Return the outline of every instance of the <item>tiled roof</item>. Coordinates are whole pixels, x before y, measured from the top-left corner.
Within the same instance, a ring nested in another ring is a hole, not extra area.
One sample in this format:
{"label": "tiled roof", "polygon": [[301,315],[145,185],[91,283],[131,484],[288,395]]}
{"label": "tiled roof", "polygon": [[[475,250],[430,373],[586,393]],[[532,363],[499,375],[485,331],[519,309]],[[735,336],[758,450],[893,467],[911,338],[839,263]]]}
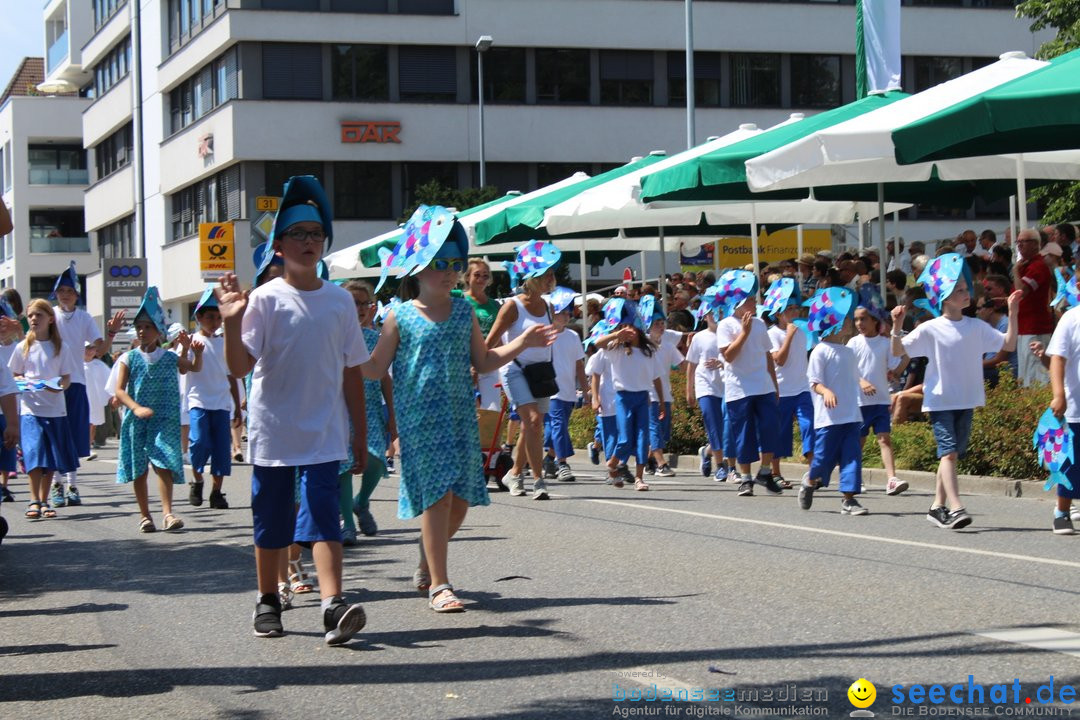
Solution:
{"label": "tiled roof", "polygon": [[[44,59],[40,57],[26,57],[22,62],[0,97],[0,106],[11,96],[30,96],[41,95],[35,86],[45,81]],[[60,95],[75,95],[78,93],[56,93]]]}

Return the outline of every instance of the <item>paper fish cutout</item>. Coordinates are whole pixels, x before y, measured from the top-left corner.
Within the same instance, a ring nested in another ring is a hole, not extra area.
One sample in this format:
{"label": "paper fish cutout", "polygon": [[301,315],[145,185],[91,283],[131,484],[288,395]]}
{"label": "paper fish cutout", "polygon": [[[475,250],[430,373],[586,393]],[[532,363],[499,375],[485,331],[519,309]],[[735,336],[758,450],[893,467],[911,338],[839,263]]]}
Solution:
{"label": "paper fish cutout", "polygon": [[763,303],[757,308],[757,316],[761,317],[766,314],[774,318],[784,311],[792,304],[799,304],[801,300],[798,285],[795,279],[784,277],[773,282],[766,293]]}
{"label": "paper fish cutout", "polygon": [[1050,491],[1055,484],[1062,484],[1066,489],[1073,490],[1072,484],[1062,471],[1062,467],[1073,464],[1074,458],[1073,434],[1066,421],[1057,418],[1049,407],[1040,418],[1033,439],[1033,446],[1037,453],[1039,465],[1049,471],[1050,475],[1044,486],[1044,491]]}
{"label": "paper fish cutout", "polygon": [[935,317],[940,317],[942,304],[952,293],[959,279],[963,276],[970,292],[972,285],[972,278],[970,270],[963,258],[958,253],[948,253],[932,260],[923,271],[918,280],[925,290],[926,298],[915,300],[913,304],[929,312]]}
{"label": "paper fish cutout", "polygon": [[1066,301],[1068,308],[1072,308],[1080,305],[1080,287],[1078,287],[1078,276],[1075,274],[1066,281],[1065,277],[1061,267],[1055,269],[1054,273],[1057,280],[1057,294],[1050,303],[1050,306],[1057,306],[1062,300]]}
{"label": "paper fish cutout", "polygon": [[532,240],[525,243],[517,248],[517,255],[514,261],[504,261],[503,265],[509,274],[510,288],[517,288],[523,280],[544,274],[549,269],[557,264],[561,257],[561,251],[551,243],[547,241]]}
{"label": "paper fish cutout", "polygon": [[435,256],[451,232],[455,219],[452,213],[444,207],[420,205],[404,226],[401,238],[392,251],[381,247],[378,252],[382,265],[382,271],[379,282],[375,288],[376,293],[380,289],[391,271],[396,271],[396,277],[400,279],[411,274],[416,274],[425,268]]}
{"label": "paper fish cutout", "polygon": [[793,323],[806,334],[808,350],[813,348],[822,338],[840,332],[846,319],[853,313],[856,305],[854,292],[844,287],[831,287],[818,290],[813,297],[802,304],[810,309],[806,320],[797,320]]}
{"label": "paper fish cutout", "polygon": [[29,380],[23,379],[15,381],[20,392],[26,392],[51,391],[62,392],[63,388],[61,385],[61,377],[54,377],[44,380]]}

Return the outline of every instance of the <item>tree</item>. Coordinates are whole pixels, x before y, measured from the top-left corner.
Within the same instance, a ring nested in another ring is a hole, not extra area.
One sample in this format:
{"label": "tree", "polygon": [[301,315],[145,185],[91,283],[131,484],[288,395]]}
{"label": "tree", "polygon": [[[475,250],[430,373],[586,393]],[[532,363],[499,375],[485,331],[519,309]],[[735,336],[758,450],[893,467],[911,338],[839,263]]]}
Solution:
{"label": "tree", "polygon": [[413,194],[414,204],[407,208],[400,222],[405,223],[419,205],[439,205],[454,209],[458,212],[495,200],[499,196],[498,189],[493,186],[486,186],[479,188],[471,188],[455,189],[442,184],[439,180],[433,178],[415,188]]}
{"label": "tree", "polygon": [[[1042,59],[1053,58],[1080,47],[1080,0],[1026,0],[1017,6],[1017,16],[1033,20],[1029,28],[1034,32],[1048,28],[1057,30],[1055,38],[1042,44],[1037,54]],[[1080,218],[1080,182],[1059,182],[1040,187],[1030,192],[1030,198],[1039,202],[1043,207],[1043,222],[1048,223],[1068,222]],[[1043,111],[1053,112],[1052,106]]]}

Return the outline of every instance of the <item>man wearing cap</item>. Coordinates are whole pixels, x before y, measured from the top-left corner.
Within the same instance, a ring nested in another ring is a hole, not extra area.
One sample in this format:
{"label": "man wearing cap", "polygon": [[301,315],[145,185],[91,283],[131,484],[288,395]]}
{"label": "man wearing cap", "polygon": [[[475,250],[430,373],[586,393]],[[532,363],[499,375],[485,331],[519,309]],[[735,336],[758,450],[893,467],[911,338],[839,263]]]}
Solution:
{"label": "man wearing cap", "polygon": [[1042,385],[1049,381],[1048,373],[1039,360],[1029,350],[1031,342],[1040,342],[1045,346],[1049,341],[1054,328],[1049,303],[1054,283],[1051,271],[1040,255],[1041,238],[1038,230],[1030,228],[1019,232],[1017,242],[1019,257],[1013,268],[1014,289],[1022,292],[1018,313],[1018,378],[1023,386]]}

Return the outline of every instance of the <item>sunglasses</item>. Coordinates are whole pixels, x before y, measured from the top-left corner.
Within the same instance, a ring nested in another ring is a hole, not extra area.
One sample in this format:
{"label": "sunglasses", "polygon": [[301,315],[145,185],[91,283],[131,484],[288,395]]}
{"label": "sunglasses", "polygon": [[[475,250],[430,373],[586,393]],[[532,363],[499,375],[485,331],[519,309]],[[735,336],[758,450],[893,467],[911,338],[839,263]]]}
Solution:
{"label": "sunglasses", "polygon": [[435,270],[442,271],[451,270],[460,274],[465,269],[465,260],[460,258],[437,258],[432,260],[428,266]]}

